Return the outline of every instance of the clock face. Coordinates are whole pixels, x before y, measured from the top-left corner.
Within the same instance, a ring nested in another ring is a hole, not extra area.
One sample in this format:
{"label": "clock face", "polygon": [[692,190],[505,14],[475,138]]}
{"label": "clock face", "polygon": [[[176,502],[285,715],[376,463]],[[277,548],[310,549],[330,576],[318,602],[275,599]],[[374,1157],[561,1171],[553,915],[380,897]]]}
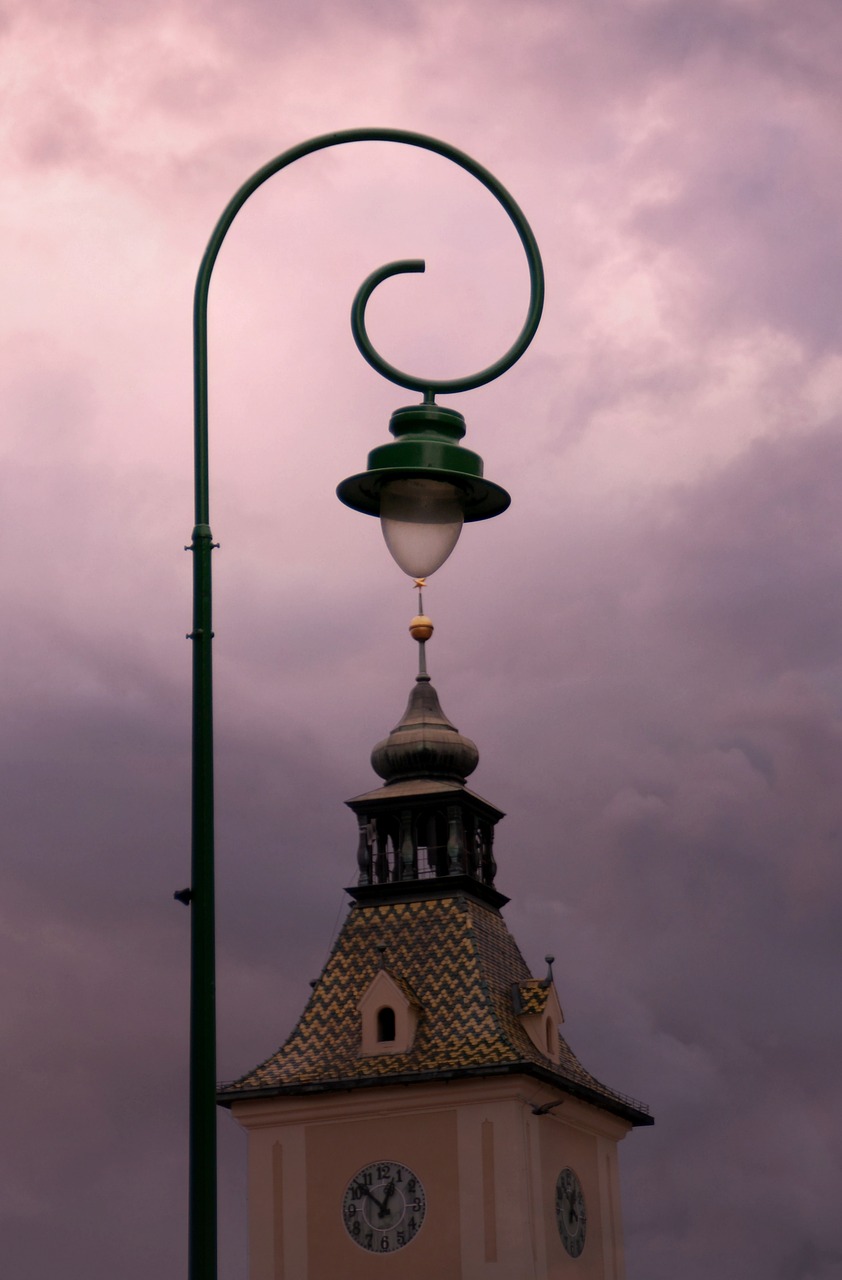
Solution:
{"label": "clock face", "polygon": [[379,1254],[394,1252],[408,1245],[417,1234],[423,1223],[426,1211],[425,1193],[420,1179],[407,1167],[395,1161],[382,1161],[364,1166],[350,1181],[343,1196],[342,1213],[344,1226],[352,1240],[362,1249]]}
{"label": "clock face", "polygon": [[567,1167],[559,1173],[556,1185],[556,1216],[559,1233],[564,1247],[570,1256],[574,1258],[579,1257],[584,1248],[586,1236],[587,1218],[584,1196],[580,1180],[571,1168]]}

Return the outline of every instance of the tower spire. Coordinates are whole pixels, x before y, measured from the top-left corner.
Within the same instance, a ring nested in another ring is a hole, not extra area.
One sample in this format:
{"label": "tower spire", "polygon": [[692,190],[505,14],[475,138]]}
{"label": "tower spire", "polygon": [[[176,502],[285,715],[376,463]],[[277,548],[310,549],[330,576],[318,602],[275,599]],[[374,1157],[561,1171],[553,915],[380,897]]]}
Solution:
{"label": "tower spire", "polygon": [[422,591],[426,584],[426,578],[416,578],[413,583],[418,592],[418,613],[412,620],[409,627],[410,634],[418,642],[419,650],[419,671],[417,681],[425,680],[429,681],[429,677],[426,667],[426,641],[431,638],[434,628],[432,621],[424,612]]}
{"label": "tower spire", "polygon": [[347,802],[358,817],[359,830],[357,890],[376,886],[386,893],[399,884],[405,893],[409,883],[445,880],[452,886],[452,877],[461,876],[492,891],[496,869],[492,850],[494,826],[503,814],[466,788],[466,780],[478,765],[479,753],[474,741],[460,733],[444,713],[427,669],[426,644],[435,630],[431,619],[423,610],[424,578],[414,579],[419,611],[409,624],[409,632],[419,647],[418,672],[403,715],[386,738],[377,743],[371,754],[371,765],[384,782],[383,787]]}

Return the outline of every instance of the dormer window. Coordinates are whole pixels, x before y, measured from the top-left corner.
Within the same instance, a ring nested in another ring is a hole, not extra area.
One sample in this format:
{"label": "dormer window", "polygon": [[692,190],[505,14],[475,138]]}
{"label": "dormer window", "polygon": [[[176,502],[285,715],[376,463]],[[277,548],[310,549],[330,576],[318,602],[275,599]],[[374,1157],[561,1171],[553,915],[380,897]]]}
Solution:
{"label": "dormer window", "polygon": [[408,1053],[412,1047],[420,1013],[420,1007],[410,987],[402,980],[393,976],[384,968],[380,968],[359,1000],[358,1007],[361,1019],[360,1055]]}
{"label": "dormer window", "polygon": [[394,1009],[388,1006],[384,1006],[377,1011],[377,1043],[394,1042],[396,1033],[396,1021]]}
{"label": "dormer window", "polygon": [[540,980],[533,979],[519,983],[514,983],[512,989],[512,1004],[521,1024],[535,1048],[553,1063],[558,1064],[560,1057],[559,1028],[564,1019],[552,978],[548,975],[548,979]]}

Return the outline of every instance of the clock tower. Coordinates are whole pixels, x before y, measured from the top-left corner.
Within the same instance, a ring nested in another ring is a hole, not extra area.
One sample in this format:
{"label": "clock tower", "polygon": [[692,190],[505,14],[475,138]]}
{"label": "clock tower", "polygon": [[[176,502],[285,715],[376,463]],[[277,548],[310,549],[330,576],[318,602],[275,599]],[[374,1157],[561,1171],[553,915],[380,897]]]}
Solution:
{"label": "clock tower", "polygon": [[508,900],[496,887],[495,829],[504,814],[465,785],[478,761],[477,747],[446,718],[425,667],[424,641],[433,629],[426,619],[415,619],[421,667],[402,719],[371,755],[382,785],[347,802],[358,823],[355,883],[345,924],[294,1031],[278,1051],[218,1095],[248,1133],[250,1280],[622,1280],[624,1273],[616,1147],[632,1127],[653,1123],[646,1107],[598,1082],[579,1062],[560,1031],[563,1018],[550,958],[543,976],[532,976],[500,912]]}

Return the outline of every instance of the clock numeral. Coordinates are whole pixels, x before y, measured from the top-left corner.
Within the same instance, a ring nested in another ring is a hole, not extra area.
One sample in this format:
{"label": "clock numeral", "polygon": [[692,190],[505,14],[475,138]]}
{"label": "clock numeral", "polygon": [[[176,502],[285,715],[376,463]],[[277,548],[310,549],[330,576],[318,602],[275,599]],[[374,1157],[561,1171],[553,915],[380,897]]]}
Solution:
{"label": "clock numeral", "polygon": [[406,1237],[404,1232],[398,1231],[396,1234],[396,1241],[399,1248],[406,1244]]}
{"label": "clock numeral", "polygon": [[373,1232],[368,1232],[365,1237],[365,1243],[366,1247],[370,1249],[372,1247],[373,1239]]}
{"label": "clock numeral", "polygon": [[380,1243],[380,1247],[381,1251],[388,1251],[390,1246],[389,1245],[388,1237],[385,1234],[381,1239]]}
{"label": "clock numeral", "polygon": [[415,1178],[410,1178],[407,1184],[407,1190],[410,1194],[414,1194],[416,1190],[417,1183]]}
{"label": "clock numeral", "polygon": [[378,1179],[382,1180],[389,1177],[391,1166],[387,1164],[381,1164],[377,1166],[377,1175]]}

